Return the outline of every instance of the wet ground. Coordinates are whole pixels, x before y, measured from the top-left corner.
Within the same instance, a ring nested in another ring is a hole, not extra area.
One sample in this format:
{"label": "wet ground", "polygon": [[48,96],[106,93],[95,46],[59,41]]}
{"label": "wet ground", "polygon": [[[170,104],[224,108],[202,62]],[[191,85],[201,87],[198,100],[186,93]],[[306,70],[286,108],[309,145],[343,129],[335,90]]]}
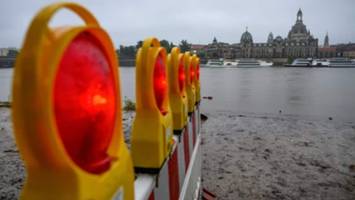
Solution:
{"label": "wet ground", "polygon": [[[202,136],[203,164],[202,172],[203,176],[203,186],[217,195],[219,199],[243,199],[247,200],[254,199],[280,199],[339,200],[348,200],[355,199],[355,124],[331,120],[303,119],[299,117],[280,114],[276,115],[260,115],[249,113],[215,112],[207,115],[208,119],[203,125]],[[0,199],[17,199],[25,177],[24,168],[15,144],[11,126],[9,108],[0,108]],[[130,125],[135,113],[130,112],[123,115],[123,128],[126,134],[125,141],[129,142]]]}
{"label": "wet ground", "polygon": [[335,200],[351,200],[355,198],[355,124],[338,122],[327,120],[304,120],[296,116],[244,114],[228,113],[220,113],[208,114],[209,119],[203,126],[202,138],[203,162],[203,185],[221,199],[231,200],[240,199],[284,199]]}

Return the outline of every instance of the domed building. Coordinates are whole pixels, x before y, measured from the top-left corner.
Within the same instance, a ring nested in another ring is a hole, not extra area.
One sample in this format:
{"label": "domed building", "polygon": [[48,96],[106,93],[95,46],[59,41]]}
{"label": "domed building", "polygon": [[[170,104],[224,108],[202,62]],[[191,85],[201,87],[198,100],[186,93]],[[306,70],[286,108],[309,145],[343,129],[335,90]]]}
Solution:
{"label": "domed building", "polygon": [[307,36],[309,32],[308,32],[306,27],[303,23],[303,15],[301,10],[299,10],[297,14],[297,17],[295,25],[294,24],[289,32],[288,37],[290,39],[300,40],[298,39],[306,39]]}
{"label": "domed building", "polygon": [[251,33],[248,32],[247,27],[246,30],[242,35],[240,40],[241,54],[242,57],[248,58],[252,57],[253,40]]}
{"label": "domed building", "polygon": [[[318,40],[313,37],[303,22],[303,14],[300,8],[297,14],[296,23],[292,27],[288,34],[288,38],[283,38],[280,36],[273,38],[273,34],[271,32],[269,35],[266,43],[254,43],[251,51],[252,53],[250,57],[257,58],[301,58],[315,57],[317,54],[318,44]],[[243,40],[243,33],[241,40]],[[243,57],[248,57],[243,55],[242,52]],[[242,43],[241,41],[241,46],[243,46]]]}
{"label": "domed building", "polygon": [[288,36],[285,42],[285,55],[288,57],[305,57],[303,58],[310,57],[315,57],[317,54],[318,43],[318,39],[315,39],[303,22],[303,14],[300,8],[297,14],[297,16],[296,23],[292,27],[288,34]]}
{"label": "domed building", "polygon": [[243,34],[242,34],[240,42],[242,44],[251,44],[253,43],[253,39],[251,34],[249,33],[247,29],[246,30]]}
{"label": "domed building", "polygon": [[230,44],[218,42],[215,40],[210,44],[206,46],[207,57],[210,58],[284,58],[282,59],[291,58],[303,58],[316,57],[318,50],[318,39],[314,38],[303,22],[303,14],[300,8],[297,13],[296,22],[291,28],[286,38],[280,36],[274,37],[273,33],[270,32],[265,43],[254,43],[252,34],[248,31],[248,27],[246,30],[241,36],[240,43]]}

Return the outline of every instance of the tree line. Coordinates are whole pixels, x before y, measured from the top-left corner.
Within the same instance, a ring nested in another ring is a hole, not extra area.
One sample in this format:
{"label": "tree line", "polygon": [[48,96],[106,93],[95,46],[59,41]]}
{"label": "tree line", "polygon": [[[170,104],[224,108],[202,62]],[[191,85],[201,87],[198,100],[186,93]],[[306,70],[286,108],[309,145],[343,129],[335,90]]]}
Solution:
{"label": "tree line", "polygon": [[[135,59],[136,54],[139,48],[142,46],[143,42],[144,41],[138,41],[136,45],[125,46],[121,45],[119,49],[116,50],[116,51],[119,55],[120,59]],[[172,48],[177,46],[179,47],[181,52],[191,51],[191,44],[190,42],[189,44],[187,40],[181,40],[179,44],[177,45],[176,45],[172,42],[170,42],[167,40],[164,39],[160,41],[160,45],[166,49],[168,53],[170,52]]]}

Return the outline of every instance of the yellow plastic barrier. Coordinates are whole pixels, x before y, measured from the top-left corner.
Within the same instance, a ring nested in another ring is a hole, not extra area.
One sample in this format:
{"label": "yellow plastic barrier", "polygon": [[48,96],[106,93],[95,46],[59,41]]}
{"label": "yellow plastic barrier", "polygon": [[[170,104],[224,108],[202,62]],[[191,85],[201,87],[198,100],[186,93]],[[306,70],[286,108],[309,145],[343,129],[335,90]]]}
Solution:
{"label": "yellow plastic barrier", "polygon": [[188,111],[187,102],[187,96],[185,86],[185,80],[186,78],[184,62],[184,54],[180,53],[179,48],[175,47],[171,51],[171,52],[168,56],[168,61],[169,83],[169,94],[170,104],[173,116],[173,127],[174,131],[180,131],[186,126],[187,120]]}
{"label": "yellow plastic barrier", "polygon": [[195,94],[194,76],[194,67],[192,63],[192,58],[193,58],[190,54],[190,52],[185,52],[184,56],[184,60],[186,77],[185,81],[186,85],[186,91],[188,99],[188,112],[190,115],[193,111],[194,113],[196,99]]}
{"label": "yellow plastic barrier", "polygon": [[195,54],[192,58],[192,64],[194,71],[194,75],[193,80],[195,88],[195,97],[196,103],[199,103],[201,99],[200,92],[200,59]]}
{"label": "yellow plastic barrier", "polygon": [[[13,118],[16,141],[27,170],[27,178],[21,194],[21,199],[96,199],[100,200],[116,198],[127,199],[134,199],[133,184],[134,178],[132,162],[123,139],[121,119],[121,99],[119,88],[118,64],[113,45],[109,37],[89,11],[75,3],[56,3],[43,8],[34,18],[28,30],[21,52],[16,61],[13,86]],[[50,28],[48,23],[54,14],[63,7],[74,12],[82,18],[87,25]]]}
{"label": "yellow plastic barrier", "polygon": [[168,95],[169,91],[167,75],[166,60],[166,51],[160,44],[156,38],[148,38],[143,42],[143,46],[138,51],[136,59],[136,115],[133,123],[131,143],[132,154],[134,166],[137,172],[146,172],[157,173],[162,166],[171,149],[173,141],[172,118]]}

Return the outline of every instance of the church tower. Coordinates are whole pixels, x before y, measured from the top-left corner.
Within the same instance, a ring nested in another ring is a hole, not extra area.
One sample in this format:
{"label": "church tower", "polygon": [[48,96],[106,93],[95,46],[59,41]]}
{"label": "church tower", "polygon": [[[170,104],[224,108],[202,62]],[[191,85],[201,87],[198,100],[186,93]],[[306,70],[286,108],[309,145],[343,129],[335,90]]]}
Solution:
{"label": "church tower", "polygon": [[272,43],[274,39],[273,34],[271,31],[268,36],[267,43]]}
{"label": "church tower", "polygon": [[328,31],[327,33],[324,40],[324,47],[329,47],[329,42]]}
{"label": "church tower", "polygon": [[302,17],[303,19],[303,14],[300,8],[297,14],[297,19],[296,23],[299,22],[303,23],[302,22],[303,20]]}

